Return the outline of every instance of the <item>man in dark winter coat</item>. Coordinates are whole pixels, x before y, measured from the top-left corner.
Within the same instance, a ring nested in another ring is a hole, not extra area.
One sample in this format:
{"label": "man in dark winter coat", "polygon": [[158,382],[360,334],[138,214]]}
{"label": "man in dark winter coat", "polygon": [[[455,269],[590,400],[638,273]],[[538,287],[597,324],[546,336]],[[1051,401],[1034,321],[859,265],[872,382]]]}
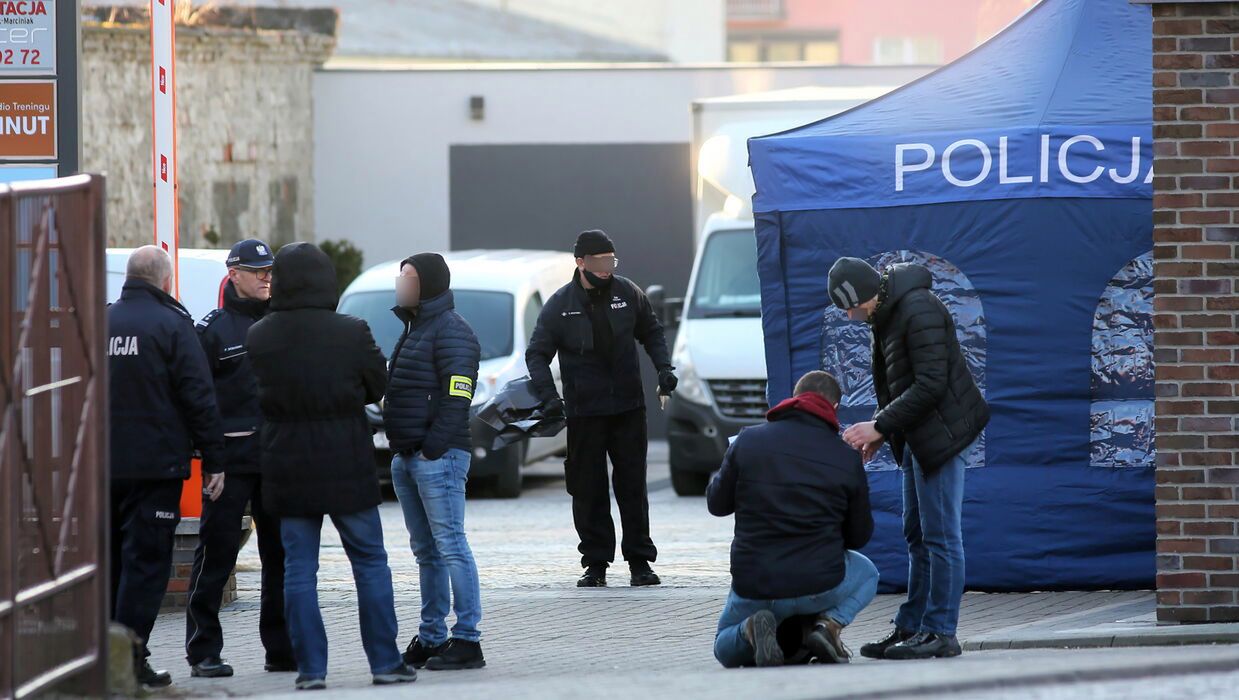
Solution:
{"label": "man in dark winter coat", "polygon": [[[480,345],[469,323],[455,311],[448,265],[439,254],[423,253],[404,260],[397,281],[397,305],[392,312],[404,323],[404,330],[392,353],[384,412],[385,429],[394,454],[391,469],[393,486],[400,501],[420,574],[421,626],[403,655],[407,664],[434,670],[478,669],[485,665],[478,627],[481,617],[480,585],[477,568],[464,531],[466,486],[472,451],[469,417],[480,360]],[[445,619],[455,600],[456,623],[449,642]]]}
{"label": "man in dark winter coat", "polygon": [[[614,469],[613,480],[623,528],[622,553],[629,564],[632,586],[656,585],[661,582],[650,566],[658,554],[649,534],[647,479],[647,422],[636,341],[642,343],[659,373],[659,394],[670,395],[677,383],[662,327],[646,295],[632,281],[614,274],[618,264],[612,240],[600,230],[581,232],[574,249],[578,269],[573,280],[550,297],[540,315],[525,356],[530,376],[548,415],[567,415],[568,453],[565,465],[567,488],[573,499],[573,514],[585,573],[577,583],[582,587],[606,586],[606,570],[615,557],[615,528],[611,515],[607,468],[608,454]],[[558,353],[565,395],[560,399],[549,365]]]}
{"label": "man in dark winter coat", "polygon": [[206,315],[196,326],[214,380],[216,397],[224,425],[227,485],[218,501],[204,499],[198,543],[191,574],[186,619],[186,655],[194,677],[232,677],[233,667],[222,661],[223,635],[219,614],[224,587],[235,568],[246,507],[250,504],[257,531],[259,552],[262,563],[261,602],[259,630],[266,656],[266,671],[296,671],[296,665],[284,620],[284,552],[280,540],[279,521],[262,506],[259,435],[262,419],[256,384],[245,347],[248,329],[266,313],[270,295],[270,276],[274,258],[267,244],[253,238],[234,245],[227,260],[229,279],[224,289],[224,306]]}
{"label": "man in dark winter coat", "polygon": [[270,312],[249,330],[247,345],[264,420],[261,431],[263,506],[280,520],[281,539],[285,550],[285,612],[298,669],[297,689],[324,689],[328,663],[327,639],[316,592],[320,538],[323,518],[330,515],[354,571],[363,642],[375,684],[388,684],[415,681],[417,673],[403,662],[398,646],[393,588],[378,510],[381,498],[373,456],[372,433],[364,407],[381,399],[386,385],[386,363],[365,321],[336,313],[337,285],[335,269],[327,255],[309,243],[297,243],[284,247],[274,258]]}
{"label": "man in dark winter coat", "polygon": [[862,259],[841,257],[829,271],[828,289],[833,301],[854,320],[870,323],[873,334],[873,376],[879,407],[873,421],[852,425],[843,438],[869,460],[887,440],[903,470],[904,530],[910,552],[908,599],[894,619],[895,628],[884,640],[863,646],[861,654],[869,658],[912,659],[958,656],[962,651],[955,636],[964,584],[964,555],[961,525],[965,472],[968,456],[990,417],[989,409],[968,368],[958,342],[954,321],[944,304],[930,291],[932,278],[927,268],[912,264],[896,264],[881,275]]}
{"label": "man in dark winter coat", "polygon": [[814,616],[815,623],[804,636],[804,644],[820,663],[847,663],[851,657],[839,634],[875,596],[878,582],[877,568],[857,550],[867,543],[873,530],[867,478],[859,455],[840,438],[836,410],[842,395],[836,379],[824,371],[807,373],[796,385],[794,396],[769,411],[767,423],[740,431],[706,489],[709,512],[719,517],[735,514],[735,535],[731,550],[732,589],[717,628],[715,656],[725,667],[783,665],[785,656],[776,634],[781,623],[797,616]]}
{"label": "man in dark winter coat", "polygon": [[171,685],[170,673],[151,669],[145,648],[163,600],[171,572],[175,530],[180,519],[180,498],[195,447],[202,453],[207,498],[217,500],[224,489],[223,435],[210,372],[189,313],[171,295],[172,263],[166,251],[147,245],[131,253],[121,298],[107,309],[111,469],[112,581],[113,619],[134,631],[142,643],[135,660],[138,681],[149,688]]}

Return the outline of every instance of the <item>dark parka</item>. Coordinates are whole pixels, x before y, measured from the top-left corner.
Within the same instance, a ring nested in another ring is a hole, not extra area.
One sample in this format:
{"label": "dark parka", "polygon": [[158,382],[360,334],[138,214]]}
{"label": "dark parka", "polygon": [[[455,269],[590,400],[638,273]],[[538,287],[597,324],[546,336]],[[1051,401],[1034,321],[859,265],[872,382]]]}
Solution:
{"label": "dark parka", "polygon": [[797,399],[790,399],[771,411],[769,423],[743,429],[728,450],[720,468],[713,476],[707,490],[707,504],[713,516],[735,515],[735,534],[730,553],[734,592],[745,598],[766,600],[790,598],[821,593],[836,587],[844,578],[846,550],[861,549],[870,539],[873,529],[868,483],[859,453],[841,440],[832,410],[829,417],[799,408]]}
{"label": "dark parka", "polygon": [[876,429],[888,438],[897,461],[902,465],[904,447],[908,447],[926,473],[932,473],[961,452],[977,438],[988,423],[990,411],[969,370],[958,341],[954,321],[944,304],[930,290],[933,276],[922,265],[900,264],[892,267],[883,275],[878,298],[880,303],[873,316],[873,374],[879,409],[875,417]]}
{"label": "dark parka", "polygon": [[261,469],[259,433],[261,429],[262,415],[258,400],[257,387],[246,348],[246,339],[250,327],[265,315],[269,302],[241,298],[230,281],[224,289],[224,306],[207,314],[197,325],[197,332],[206,355],[215,386],[216,401],[222,418],[225,443],[226,472],[230,474],[259,474]]}
{"label": "dark parka", "polygon": [[552,295],[541,312],[526,354],[527,366],[535,389],[543,402],[559,397],[549,366],[554,357],[559,356],[567,416],[574,417],[615,415],[644,407],[645,401],[636,342],[641,342],[658,372],[673,370],[663,328],[645,293],[626,277],[614,276],[608,295],[603,300],[613,336],[612,346],[601,351],[595,347],[595,335],[590,316],[590,296],[576,278]]}
{"label": "dark parka", "polygon": [[373,445],[373,433],[365,414],[365,406],[382,398],[386,382],[386,363],[365,321],[336,313],[337,283],[333,264],[322,251],[309,243],[287,245],[275,256],[270,312],[250,329],[247,343],[264,421],[261,433],[264,506],[277,516],[307,516],[356,513],[381,503]]}
{"label": "dark parka", "polygon": [[129,278],[125,283],[119,300],[107,308],[111,474],[112,478],[140,479],[187,479],[193,450],[201,450],[205,473],[223,472],[223,435],[210,372],[190,315],[175,299],[149,283]]}
{"label": "dark parka", "polygon": [[422,303],[416,313],[397,307],[392,311],[404,324],[404,330],[392,353],[384,411],[385,431],[393,451],[405,453],[421,452],[427,459],[438,460],[450,449],[472,450],[472,442],[469,427],[469,414],[479,369],[480,347],[477,337],[467,321],[455,311],[454,297],[450,290]]}

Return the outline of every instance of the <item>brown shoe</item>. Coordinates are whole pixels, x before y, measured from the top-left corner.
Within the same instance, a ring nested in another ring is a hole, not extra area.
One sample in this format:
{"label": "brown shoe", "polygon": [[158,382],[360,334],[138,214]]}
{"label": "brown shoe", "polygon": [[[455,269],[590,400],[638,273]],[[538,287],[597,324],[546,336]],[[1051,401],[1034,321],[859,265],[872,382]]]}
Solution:
{"label": "brown shoe", "polygon": [[742,635],[745,639],[754,649],[755,664],[759,667],[771,667],[784,665],[784,656],[781,648],[778,643],[776,634],[777,622],[773,614],[767,610],[762,610],[745,620],[741,629]]}
{"label": "brown shoe", "polygon": [[850,662],[851,653],[841,639],[842,625],[829,617],[821,617],[818,621],[814,629],[806,638],[806,644],[820,663],[826,663],[845,664]]}

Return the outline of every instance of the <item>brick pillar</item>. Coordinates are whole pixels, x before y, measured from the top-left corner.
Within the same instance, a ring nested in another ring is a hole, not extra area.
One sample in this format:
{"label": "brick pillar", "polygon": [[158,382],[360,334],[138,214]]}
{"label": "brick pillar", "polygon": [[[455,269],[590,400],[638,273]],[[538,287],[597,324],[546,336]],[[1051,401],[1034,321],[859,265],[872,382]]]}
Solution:
{"label": "brick pillar", "polygon": [[1239,424],[1239,338],[1235,316],[1239,305],[1239,87],[1239,2],[1157,3],[1153,5],[1155,181],[1154,210],[1156,404],[1157,615],[1162,622],[1239,621]]}

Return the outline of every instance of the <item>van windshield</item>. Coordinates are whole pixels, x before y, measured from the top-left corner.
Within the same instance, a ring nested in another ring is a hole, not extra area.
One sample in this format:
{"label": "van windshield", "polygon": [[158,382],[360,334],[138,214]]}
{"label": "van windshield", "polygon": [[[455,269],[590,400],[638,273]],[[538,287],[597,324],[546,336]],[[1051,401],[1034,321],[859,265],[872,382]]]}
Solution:
{"label": "van windshield", "polygon": [[757,269],[757,254],[754,231],[750,228],[715,232],[706,243],[692,294],[689,318],[739,317],[759,317],[761,306],[760,287]]}
{"label": "van windshield", "polygon": [[[514,298],[512,294],[501,292],[466,290],[453,290],[456,309],[471,325],[481,345],[481,361],[509,356],[513,351]],[[369,325],[376,341],[385,356],[389,356],[398,341],[404,327],[391,310],[395,305],[395,290],[352,293],[341,300],[338,311],[365,320]]]}

